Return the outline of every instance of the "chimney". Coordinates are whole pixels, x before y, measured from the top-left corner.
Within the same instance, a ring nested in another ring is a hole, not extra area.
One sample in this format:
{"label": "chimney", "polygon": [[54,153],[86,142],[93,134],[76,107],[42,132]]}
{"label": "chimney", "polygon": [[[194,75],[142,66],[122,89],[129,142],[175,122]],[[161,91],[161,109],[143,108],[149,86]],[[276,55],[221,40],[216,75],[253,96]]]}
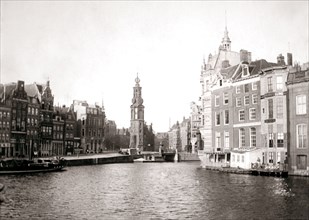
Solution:
{"label": "chimney", "polygon": [[287,53],[287,64],[288,66],[292,66],[293,64],[293,62],[292,53]]}
{"label": "chimney", "polygon": [[285,65],[284,56],[281,54],[280,53],[277,57],[277,64],[281,65]]}
{"label": "chimney", "polygon": [[240,62],[249,62],[249,56],[250,54],[250,61],[251,59],[251,52],[249,55],[249,52],[246,50],[241,49],[240,52]]}

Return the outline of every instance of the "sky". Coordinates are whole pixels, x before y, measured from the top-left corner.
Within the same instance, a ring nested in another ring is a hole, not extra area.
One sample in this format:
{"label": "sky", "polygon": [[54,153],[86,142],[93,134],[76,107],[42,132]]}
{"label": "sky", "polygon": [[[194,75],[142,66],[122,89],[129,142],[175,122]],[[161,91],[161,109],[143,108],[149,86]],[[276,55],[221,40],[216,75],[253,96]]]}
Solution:
{"label": "sky", "polygon": [[118,128],[130,128],[130,108],[137,72],[140,80],[145,109],[145,122],[153,124],[153,129],[157,132],[166,132],[174,123],[190,116],[190,102],[197,102],[201,93],[200,76],[203,57],[217,53],[226,25],[232,42],[231,47],[233,51],[245,49],[251,52],[253,60],[264,59],[270,62],[276,62],[276,57],[281,53],[286,57],[287,52],[293,53],[293,61],[297,61],[301,64],[308,61],[309,46],[308,1],[107,1],[5,1],[1,0],[0,69],[1,83],[16,82],[23,79],[27,85],[34,82],[45,83],[49,78],[56,105],[70,105],[75,100],[86,100],[89,104],[104,103],[107,119],[115,121]]}

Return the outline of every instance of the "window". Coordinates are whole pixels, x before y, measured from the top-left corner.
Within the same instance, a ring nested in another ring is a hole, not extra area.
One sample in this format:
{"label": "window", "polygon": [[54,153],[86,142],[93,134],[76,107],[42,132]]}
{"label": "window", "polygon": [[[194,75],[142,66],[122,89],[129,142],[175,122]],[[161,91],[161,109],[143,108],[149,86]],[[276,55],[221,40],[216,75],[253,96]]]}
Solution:
{"label": "window", "polygon": [[244,155],[242,155],[242,163],[244,163]]}
{"label": "window", "polygon": [[252,85],[252,90],[257,90],[257,82],[253,82]]}
{"label": "window", "polygon": [[250,108],[249,111],[249,119],[251,120],[255,120],[256,118],[256,109],[254,108]]}
{"label": "window", "polygon": [[269,163],[273,163],[273,152],[269,152]]}
{"label": "window", "polygon": [[283,118],[283,98],[282,97],[278,97],[277,102],[277,118]]}
{"label": "window", "polygon": [[243,110],[239,110],[239,121],[244,121],[245,119],[245,111]]}
{"label": "window", "polygon": [[268,92],[272,92],[273,90],[272,86],[273,88],[272,81],[272,77],[268,77],[267,80],[267,84]]}
{"label": "window", "polygon": [[297,115],[302,114],[306,114],[306,95],[299,95],[297,96],[296,97],[296,113]]}
{"label": "window", "polygon": [[272,119],[273,117],[273,101],[274,100],[270,99],[268,101],[268,109],[269,119]]}
{"label": "window", "polygon": [[241,87],[240,86],[236,86],[236,94],[239,94],[241,91]]}
{"label": "window", "polygon": [[225,148],[229,148],[229,132],[226,132],[225,130],[224,135],[224,144]]}
{"label": "window", "polygon": [[299,126],[298,124],[296,128],[297,136],[297,148],[306,148],[307,146],[307,125],[305,124],[299,124]]}
{"label": "window", "polygon": [[252,97],[252,104],[257,104],[257,94],[253,94]]}
{"label": "window", "polygon": [[240,160],[240,155],[237,155],[237,162],[241,161]]}
{"label": "window", "polygon": [[250,144],[252,148],[256,147],[256,128],[250,128]]}
{"label": "window", "polygon": [[249,100],[249,96],[245,96],[244,99],[244,105],[249,105],[250,101]]}
{"label": "window", "polygon": [[220,148],[221,144],[221,137],[220,132],[216,132],[216,148]]}
{"label": "window", "polygon": [[307,168],[307,156],[305,155],[297,155],[296,161],[297,163],[297,169],[304,170],[308,169]]}
{"label": "window", "polygon": [[239,144],[239,148],[244,148],[245,146],[245,132],[244,128],[240,128],[239,131],[239,140],[240,140]]}
{"label": "window", "polygon": [[241,106],[241,97],[236,97],[236,106],[239,107]]}
{"label": "window", "polygon": [[216,112],[216,125],[220,125],[220,112]]}
{"label": "window", "polygon": [[215,106],[219,106],[219,96],[217,95],[215,95]]}
{"label": "window", "polygon": [[229,124],[229,110],[225,110],[224,113],[225,119],[224,117],[224,122],[225,124]]}
{"label": "window", "polygon": [[232,161],[235,162],[235,155],[232,155]]}
{"label": "window", "polygon": [[278,76],[276,77],[276,81],[277,85],[276,83],[277,90],[282,90],[283,88],[283,80],[282,76]]}
{"label": "window", "polygon": [[269,148],[273,148],[273,133],[269,133],[269,142],[268,140],[269,146],[268,144]]}
{"label": "window", "polygon": [[224,93],[223,96],[223,104],[226,105],[227,105],[229,101],[228,98],[228,93]]}
{"label": "window", "polygon": [[247,93],[249,92],[249,84],[246,84],[244,85],[245,93]]}
{"label": "window", "polygon": [[284,139],[284,134],[282,133],[278,133],[277,136],[277,147],[283,147]]}

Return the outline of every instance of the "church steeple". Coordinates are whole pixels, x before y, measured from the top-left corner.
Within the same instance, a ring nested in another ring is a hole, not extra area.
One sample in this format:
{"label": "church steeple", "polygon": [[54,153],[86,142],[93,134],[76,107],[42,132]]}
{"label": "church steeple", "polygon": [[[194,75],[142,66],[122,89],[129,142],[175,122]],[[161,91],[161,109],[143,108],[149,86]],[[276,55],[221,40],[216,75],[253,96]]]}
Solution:
{"label": "church steeple", "polygon": [[228,35],[227,25],[226,12],[225,14],[225,27],[224,36],[222,40],[221,49],[223,49],[229,51],[231,50],[231,41]]}
{"label": "church steeple", "polygon": [[144,122],[144,109],[142,95],[142,91],[141,93],[142,88],[139,83],[140,83],[140,80],[137,73],[137,76],[135,80],[135,87],[133,87],[133,96],[131,108],[131,116],[130,137],[130,148],[135,148],[140,151],[141,150],[143,150],[143,140],[144,134],[143,130]]}

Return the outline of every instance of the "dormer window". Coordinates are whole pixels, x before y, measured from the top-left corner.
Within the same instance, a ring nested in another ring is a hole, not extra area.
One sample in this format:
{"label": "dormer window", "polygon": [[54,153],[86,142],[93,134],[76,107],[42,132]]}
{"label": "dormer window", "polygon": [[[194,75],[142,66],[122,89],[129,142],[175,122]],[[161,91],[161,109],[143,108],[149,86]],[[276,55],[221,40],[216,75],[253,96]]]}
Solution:
{"label": "dormer window", "polygon": [[242,68],[242,77],[246,77],[250,75],[249,73],[249,69],[247,65],[243,65]]}

